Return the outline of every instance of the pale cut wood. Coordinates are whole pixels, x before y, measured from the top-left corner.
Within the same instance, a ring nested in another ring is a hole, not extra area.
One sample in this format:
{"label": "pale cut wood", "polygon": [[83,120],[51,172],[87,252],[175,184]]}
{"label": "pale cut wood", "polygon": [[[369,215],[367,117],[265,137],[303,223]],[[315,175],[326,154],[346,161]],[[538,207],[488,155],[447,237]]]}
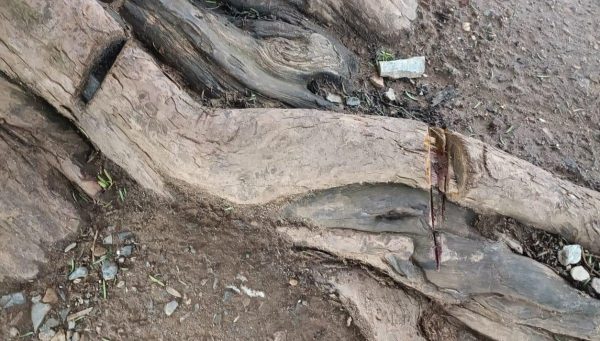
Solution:
{"label": "pale cut wood", "polygon": [[58,0],[54,1],[38,0],[2,0],[0,4],[0,70],[13,79],[17,79],[67,117],[74,118],[71,112],[75,111],[80,101],[79,96],[93,66],[105,49],[116,41],[124,40],[124,31],[96,0]]}

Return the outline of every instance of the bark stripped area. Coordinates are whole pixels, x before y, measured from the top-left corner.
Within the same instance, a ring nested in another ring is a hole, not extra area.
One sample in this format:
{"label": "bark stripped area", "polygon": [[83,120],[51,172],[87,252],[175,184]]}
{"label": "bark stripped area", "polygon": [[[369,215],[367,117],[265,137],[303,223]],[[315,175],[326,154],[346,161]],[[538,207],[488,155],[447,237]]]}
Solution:
{"label": "bark stripped area", "polygon": [[193,4],[187,0],[166,1],[162,0],[133,0],[125,3],[124,8],[125,15],[139,38],[158,53],[166,63],[178,69],[193,88],[216,96],[229,91],[244,93],[249,89],[263,95],[296,107],[334,107],[331,103],[307,90],[307,84],[317,77],[327,76],[336,79],[347,79],[356,68],[355,57],[339,42],[315,26],[305,22],[290,22],[255,20],[248,26],[249,32],[238,28],[224,18],[207,9]]}

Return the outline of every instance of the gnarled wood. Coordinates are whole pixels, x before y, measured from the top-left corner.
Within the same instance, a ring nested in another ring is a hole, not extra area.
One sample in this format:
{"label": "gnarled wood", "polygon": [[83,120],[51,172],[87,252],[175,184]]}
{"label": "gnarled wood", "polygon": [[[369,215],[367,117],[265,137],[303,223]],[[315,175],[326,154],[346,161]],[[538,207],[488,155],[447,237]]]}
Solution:
{"label": "gnarled wood", "polygon": [[[488,241],[469,225],[472,214],[466,210],[453,205],[447,205],[446,221],[437,225],[442,235],[443,250],[441,269],[436,271],[431,230],[427,227],[429,196],[426,191],[384,184],[372,186],[352,186],[316,193],[294,202],[284,209],[284,217],[300,219],[323,229],[283,227],[278,230],[298,246],[319,249],[343,258],[356,260],[381,270],[396,281],[414,289],[443,305],[446,311],[473,329],[493,339],[504,340],[529,340],[538,339],[553,340],[556,334],[592,340],[600,338],[600,301],[578,293],[564,280],[550,269],[529,258],[514,254],[504,243]],[[382,219],[377,215],[399,207],[419,207],[423,215],[394,220]]]}
{"label": "gnarled wood", "polygon": [[375,1],[353,0],[226,0],[225,2],[242,10],[255,10],[262,14],[271,14],[289,19],[300,16],[299,12],[313,17],[327,25],[337,25],[344,24],[352,28],[368,41],[381,40],[389,44],[394,44],[400,39],[404,39],[411,26],[411,22],[416,19],[418,2],[414,0],[389,0]]}
{"label": "gnarled wood", "polygon": [[321,32],[288,23],[256,20],[249,26],[254,35],[240,29],[208,10],[194,5],[189,0],[130,0],[125,5],[126,16],[132,25],[138,37],[156,50],[167,63],[180,70],[190,85],[198,90],[207,90],[217,94],[228,91],[238,91],[243,93],[248,89],[296,107],[332,107],[333,104],[310,92],[306,84],[316,77],[326,75],[337,78],[348,78],[356,63],[348,50],[337,41]]}

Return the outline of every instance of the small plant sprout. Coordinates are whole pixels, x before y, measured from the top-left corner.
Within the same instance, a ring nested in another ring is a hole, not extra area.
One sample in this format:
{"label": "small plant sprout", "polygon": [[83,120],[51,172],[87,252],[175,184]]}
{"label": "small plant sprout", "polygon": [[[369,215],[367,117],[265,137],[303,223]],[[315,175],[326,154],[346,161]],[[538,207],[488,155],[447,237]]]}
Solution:
{"label": "small plant sprout", "polygon": [[107,190],[110,189],[113,185],[113,180],[109,173],[108,173],[106,169],[103,169],[103,172],[97,176],[97,181],[103,190]]}
{"label": "small plant sprout", "polygon": [[121,188],[118,190],[119,200],[122,202],[120,203],[124,203],[127,193],[127,189],[125,188]]}
{"label": "small plant sprout", "polygon": [[391,61],[395,59],[395,58],[394,54],[382,48],[377,52],[377,56],[376,57],[377,61]]}

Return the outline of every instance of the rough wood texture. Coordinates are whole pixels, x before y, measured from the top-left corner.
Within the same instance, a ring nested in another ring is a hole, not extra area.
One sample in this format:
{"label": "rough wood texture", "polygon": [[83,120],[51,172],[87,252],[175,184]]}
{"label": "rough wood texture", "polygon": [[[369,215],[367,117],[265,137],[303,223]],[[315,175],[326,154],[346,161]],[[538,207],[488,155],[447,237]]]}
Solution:
{"label": "rough wood texture", "polygon": [[0,70],[13,79],[17,79],[35,93],[43,98],[64,115],[73,119],[71,113],[78,104],[80,94],[92,66],[102,53],[103,49],[115,41],[124,39],[124,32],[112,17],[94,0],[53,1],[49,2],[42,0],[0,0]]}
{"label": "rough wood texture", "polygon": [[253,9],[262,14],[272,14],[288,20],[299,16],[298,12],[314,17],[328,26],[339,26],[343,24],[352,28],[368,41],[381,40],[390,44],[395,44],[398,40],[406,37],[405,33],[410,29],[412,21],[416,19],[418,3],[416,0],[386,0],[376,1],[354,0],[226,0],[225,2],[242,10],[248,10]]}
{"label": "rough wood texture", "polygon": [[331,276],[328,280],[337,292],[343,305],[350,313],[352,317],[352,323],[356,324],[365,338],[370,341],[380,340],[393,341],[426,341],[419,329],[419,319],[429,304],[424,297],[383,285],[359,271],[341,272]]}
{"label": "rough wood texture", "polygon": [[201,106],[163,74],[152,58],[134,45],[128,45],[124,49],[99,91],[78,120],[80,126],[103,152],[124,168],[143,185],[160,193],[165,193],[162,175],[222,196],[237,203],[258,204],[309,190],[364,181],[384,182],[393,181],[405,181],[415,186],[426,183],[424,172],[416,171],[422,168],[421,159],[410,155],[422,153],[425,126],[418,122],[359,117],[326,112],[273,109],[209,111]]}
{"label": "rough wood texture", "polygon": [[[501,242],[493,242],[484,238],[468,224],[472,214],[466,210],[453,205],[447,206],[447,221],[441,225],[443,250],[441,270],[436,272],[431,232],[427,226],[428,192],[407,187],[381,184],[339,188],[313,194],[292,203],[284,211],[284,217],[291,219],[302,219],[323,229],[282,227],[278,230],[298,246],[319,249],[343,258],[356,260],[383,271],[396,281],[416,290],[445,306],[446,311],[473,329],[493,339],[502,340],[553,340],[554,335],[563,335],[591,340],[600,338],[600,301],[579,293],[550,269],[529,258],[515,254]],[[379,219],[377,215],[399,207],[416,207],[422,209],[423,215],[396,220]]]}
{"label": "rough wood texture", "polygon": [[69,188],[61,173],[90,191],[95,182],[90,183],[81,178],[79,168],[69,159],[69,154],[80,150],[86,144],[63,118],[54,113],[51,109],[38,103],[15,86],[0,78],[0,153],[2,161],[0,165],[0,233],[0,283],[13,280],[20,281],[34,278],[39,270],[39,265],[45,262],[45,249],[69,234],[75,232],[80,222],[79,216],[71,201],[63,198],[63,193],[56,193],[54,188]]}
{"label": "rough wood texture", "polygon": [[310,92],[306,84],[318,76],[327,75],[337,78],[348,78],[355,67],[354,58],[342,44],[320,32],[298,25],[282,22],[256,20],[249,26],[253,35],[237,27],[209,10],[196,6],[188,0],[130,0],[125,5],[126,18],[132,25],[137,36],[160,54],[165,62],[179,70],[192,87],[218,94],[229,91],[245,92],[249,89],[265,96],[279,100],[295,107],[313,108],[318,107],[332,107],[333,104]]}

